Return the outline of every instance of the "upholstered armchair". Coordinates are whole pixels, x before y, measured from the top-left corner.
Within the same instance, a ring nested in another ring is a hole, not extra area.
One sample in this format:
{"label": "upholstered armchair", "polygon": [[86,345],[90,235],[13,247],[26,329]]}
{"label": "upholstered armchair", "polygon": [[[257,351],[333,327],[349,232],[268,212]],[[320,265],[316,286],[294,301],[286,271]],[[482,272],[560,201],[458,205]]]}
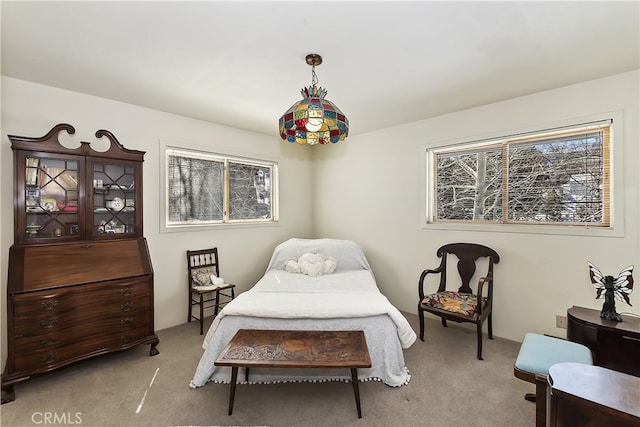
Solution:
{"label": "upholstered armchair", "polygon": [[[499,262],[499,255],[492,249],[482,245],[471,243],[452,243],[440,247],[437,251],[437,256],[442,259],[438,268],[424,270],[419,278],[418,289],[419,296],[418,311],[420,326],[420,339],[424,342],[424,332],[425,326],[424,313],[428,312],[440,317],[443,326],[447,328],[447,319],[460,323],[467,322],[476,324],[477,332],[477,358],[482,360],[482,324],[487,318],[488,336],[492,340],[493,274],[493,266]],[[477,290],[472,290],[470,283],[476,271],[476,262],[482,258],[488,258],[488,270],[478,281]],[[454,282],[458,276],[448,278],[447,261],[449,254],[458,258],[457,269],[461,285],[457,290],[453,290]],[[425,283],[428,275],[432,275],[439,275],[439,285],[437,291],[430,293],[425,291]]]}

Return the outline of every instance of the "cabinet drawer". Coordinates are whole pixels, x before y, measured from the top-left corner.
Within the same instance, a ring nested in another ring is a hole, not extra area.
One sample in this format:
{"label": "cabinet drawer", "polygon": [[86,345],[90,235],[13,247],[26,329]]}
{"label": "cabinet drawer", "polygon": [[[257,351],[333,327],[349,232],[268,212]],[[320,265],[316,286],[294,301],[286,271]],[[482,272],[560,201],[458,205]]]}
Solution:
{"label": "cabinet drawer", "polygon": [[85,338],[81,340],[73,340],[54,346],[46,347],[30,351],[16,352],[15,357],[15,372],[26,371],[43,372],[54,368],[59,365],[68,363],[74,359],[81,359],[89,355],[95,355],[126,347],[137,340],[147,337],[150,334],[149,325],[144,326],[123,328],[118,331],[113,331],[109,332],[103,331],[94,335],[90,338]]}
{"label": "cabinet drawer", "polygon": [[86,337],[104,330],[116,330],[120,327],[127,327],[133,324],[151,323],[150,304],[150,298],[142,296],[137,298],[129,298],[114,304],[105,304],[93,307],[86,307],[38,317],[24,317],[16,318],[14,322],[14,336],[17,348],[20,344],[23,337],[40,337],[53,334],[58,334],[71,338]]}
{"label": "cabinet drawer", "polygon": [[125,302],[128,298],[151,297],[151,286],[149,277],[141,277],[128,280],[124,280],[110,283],[97,284],[20,294],[13,296],[14,316],[19,317],[34,316],[58,314],[73,310],[92,309],[98,306],[116,304],[121,301]]}
{"label": "cabinet drawer", "polygon": [[635,376],[640,376],[640,366],[637,359],[640,355],[640,336],[635,336],[629,333],[621,332],[608,331],[598,333],[598,346],[596,354],[596,364],[610,369],[626,373]]}

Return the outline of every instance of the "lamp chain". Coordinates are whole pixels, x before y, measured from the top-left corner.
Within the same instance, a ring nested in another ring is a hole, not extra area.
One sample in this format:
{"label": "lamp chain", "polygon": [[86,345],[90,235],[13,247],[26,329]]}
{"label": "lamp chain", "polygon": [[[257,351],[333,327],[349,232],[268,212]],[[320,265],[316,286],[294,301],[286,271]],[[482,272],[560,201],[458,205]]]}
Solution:
{"label": "lamp chain", "polygon": [[312,86],[314,87],[317,85],[318,81],[318,79],[315,70],[315,65],[312,65]]}

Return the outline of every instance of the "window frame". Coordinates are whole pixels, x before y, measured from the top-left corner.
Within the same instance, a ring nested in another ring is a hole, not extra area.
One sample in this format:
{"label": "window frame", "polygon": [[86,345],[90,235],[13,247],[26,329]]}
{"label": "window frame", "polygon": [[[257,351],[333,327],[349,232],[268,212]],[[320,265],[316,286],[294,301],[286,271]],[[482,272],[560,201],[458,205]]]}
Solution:
{"label": "window frame", "polygon": [[[251,157],[243,154],[233,153],[220,153],[194,146],[190,146],[160,140],[160,151],[160,229],[161,233],[171,232],[200,231],[241,227],[270,226],[279,225],[279,165],[277,161],[272,159]],[[177,223],[169,221],[169,176],[168,171],[170,154],[184,153],[189,157],[199,158],[223,163],[223,211],[221,220],[182,222]],[[263,219],[259,218],[249,219],[231,219],[229,191],[230,190],[229,169],[229,163],[236,163],[271,168],[270,193],[270,218]]]}
{"label": "window frame", "polygon": [[[505,132],[497,132],[493,134],[442,142],[427,146],[421,145],[421,165],[423,176],[421,187],[421,203],[420,228],[430,229],[490,232],[502,232],[536,234],[624,237],[624,207],[622,199],[615,195],[623,193],[623,166],[624,158],[623,149],[624,145],[622,112],[616,111],[591,116],[532,126]],[[437,222],[433,221],[433,213],[436,208],[436,194],[434,170],[435,153],[439,151],[450,151],[463,148],[470,149],[499,144],[508,139],[513,139],[576,127],[590,123],[601,123],[610,120],[609,145],[609,225],[595,224],[528,223],[480,221],[451,221]]]}

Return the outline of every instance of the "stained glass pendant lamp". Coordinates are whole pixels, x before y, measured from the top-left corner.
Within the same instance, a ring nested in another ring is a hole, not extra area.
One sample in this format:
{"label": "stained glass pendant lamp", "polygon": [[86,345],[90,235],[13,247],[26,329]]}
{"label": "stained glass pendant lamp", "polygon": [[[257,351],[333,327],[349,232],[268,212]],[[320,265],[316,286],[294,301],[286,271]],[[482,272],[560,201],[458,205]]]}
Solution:
{"label": "stained glass pendant lamp", "polygon": [[327,92],[324,88],[317,86],[318,80],[314,68],[322,63],[322,57],[317,54],[310,54],[306,56],[306,63],[312,66],[312,79],[311,86],[303,88],[301,92],[303,99],[292,105],[279,120],[279,131],[282,139],[294,143],[312,145],[334,143],[344,140],[348,136],[349,124],[348,120],[339,108],[329,100],[325,99]]}

